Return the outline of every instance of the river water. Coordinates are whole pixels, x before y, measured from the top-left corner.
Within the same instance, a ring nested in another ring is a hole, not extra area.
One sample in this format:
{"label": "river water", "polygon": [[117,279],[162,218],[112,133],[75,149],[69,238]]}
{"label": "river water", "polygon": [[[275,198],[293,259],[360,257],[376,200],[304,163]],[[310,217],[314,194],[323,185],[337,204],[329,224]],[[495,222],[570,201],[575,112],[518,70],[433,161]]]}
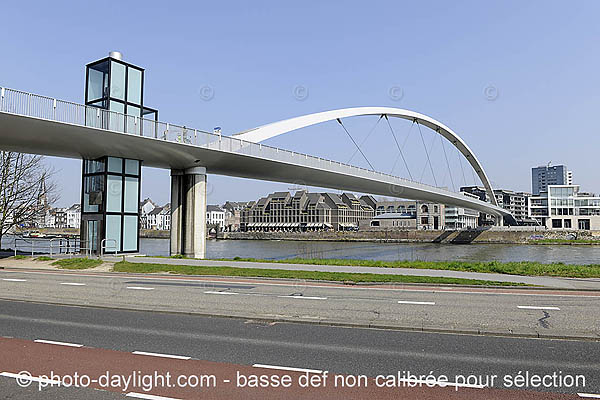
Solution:
{"label": "river water", "polygon": [[[346,242],[313,241],[229,240],[212,240],[207,240],[207,258],[222,258],[247,257],[267,259],[283,259],[296,257],[309,258],[369,259],[374,260],[407,260],[440,261],[456,260],[463,261],[536,261],[545,263],[558,262],[574,264],[592,264],[600,262],[600,246],[580,245],[535,245],[513,244],[463,244],[402,243]],[[141,239],[140,252],[147,255],[169,255],[169,239]]]}
{"label": "river water", "polygon": [[[327,258],[384,260],[388,261],[399,260],[443,261],[455,260],[460,261],[536,261],[545,263],[560,262],[572,264],[593,264],[600,263],[600,245],[537,245],[515,244],[452,244],[351,242],[315,241],[263,240],[221,240],[211,239],[206,241],[207,247],[207,258],[231,258],[236,257],[270,259],[282,259],[298,257],[305,258]],[[140,253],[151,256],[169,256],[169,239],[157,239],[141,238],[140,243]],[[49,240],[34,239],[35,252],[49,252]],[[2,238],[2,249],[14,248],[14,239],[10,234]],[[30,252],[30,240],[19,242],[19,251]]]}

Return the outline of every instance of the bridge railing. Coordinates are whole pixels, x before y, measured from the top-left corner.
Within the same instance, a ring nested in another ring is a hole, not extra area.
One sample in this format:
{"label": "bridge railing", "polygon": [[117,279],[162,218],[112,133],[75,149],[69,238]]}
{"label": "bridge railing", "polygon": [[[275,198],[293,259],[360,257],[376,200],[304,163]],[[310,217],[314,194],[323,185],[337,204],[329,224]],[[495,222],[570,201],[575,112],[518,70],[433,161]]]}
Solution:
{"label": "bridge railing", "polygon": [[[0,111],[10,113],[71,124],[102,129],[125,134],[135,135],[222,151],[236,153],[317,168],[323,169],[346,174],[351,173],[358,176],[371,179],[385,177],[396,181],[400,184],[408,182],[419,183],[404,178],[339,162],[260,144],[243,141],[237,138],[186,127],[124,114],[92,106],[88,106],[7,88],[0,88]],[[434,186],[418,183],[434,189]]]}

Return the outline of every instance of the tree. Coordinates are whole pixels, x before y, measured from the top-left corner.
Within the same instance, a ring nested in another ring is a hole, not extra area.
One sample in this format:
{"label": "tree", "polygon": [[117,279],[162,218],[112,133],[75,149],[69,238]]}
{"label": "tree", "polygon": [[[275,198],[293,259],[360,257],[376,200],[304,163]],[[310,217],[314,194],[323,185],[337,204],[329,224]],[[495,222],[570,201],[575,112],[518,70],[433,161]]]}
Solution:
{"label": "tree", "polygon": [[0,242],[4,235],[17,226],[25,224],[35,225],[36,221],[44,217],[49,205],[57,200],[57,188],[53,179],[55,172],[51,167],[47,166],[42,156],[12,152],[0,151]]}

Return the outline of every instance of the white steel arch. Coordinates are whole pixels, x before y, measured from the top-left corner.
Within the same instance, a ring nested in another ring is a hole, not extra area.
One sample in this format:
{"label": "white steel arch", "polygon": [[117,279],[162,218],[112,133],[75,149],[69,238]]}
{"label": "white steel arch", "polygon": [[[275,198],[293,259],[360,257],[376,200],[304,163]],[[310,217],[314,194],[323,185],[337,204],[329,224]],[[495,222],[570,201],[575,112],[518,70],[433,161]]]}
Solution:
{"label": "white steel arch", "polygon": [[404,109],[389,107],[357,107],[351,108],[339,109],[305,115],[268,124],[233,135],[233,137],[249,142],[258,143],[273,137],[306,127],[325,122],[350,117],[376,115],[382,115],[409,120],[427,127],[436,132],[449,141],[465,157],[477,174],[484,186],[492,204],[497,206],[497,202],[490,182],[481,164],[475,155],[465,142],[457,134],[444,124],[430,117],[420,113]]}

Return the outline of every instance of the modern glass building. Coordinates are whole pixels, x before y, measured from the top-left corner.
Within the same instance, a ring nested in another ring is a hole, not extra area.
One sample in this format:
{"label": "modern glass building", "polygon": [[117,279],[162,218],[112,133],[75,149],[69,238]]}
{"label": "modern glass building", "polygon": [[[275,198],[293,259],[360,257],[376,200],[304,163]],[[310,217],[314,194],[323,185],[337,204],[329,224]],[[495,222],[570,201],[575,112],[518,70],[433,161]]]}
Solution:
{"label": "modern glass building", "polygon": [[[144,106],[143,98],[144,90],[144,69],[122,61],[120,52],[111,52],[109,57],[91,63],[86,66],[86,79],[85,104],[118,113],[125,114],[129,116],[154,120],[158,120],[158,111]],[[112,122],[113,124],[120,123],[119,119],[116,115]],[[128,131],[132,131],[132,127],[127,127]]]}
{"label": "modern glass building", "polygon": [[[139,211],[141,168],[141,160],[123,159],[114,154],[109,154],[94,160],[84,159],[82,170],[81,245],[83,253],[89,251],[95,254],[102,252],[139,252]],[[144,106],[143,95],[144,70],[139,67],[123,62],[120,53],[112,52],[108,57],[86,65],[85,105],[90,106],[86,110],[86,120],[90,120],[89,126],[98,126],[97,118],[101,118],[101,124],[103,128],[127,132],[133,134],[142,134],[143,125],[139,118],[158,120],[158,111]],[[94,112],[95,108],[112,112]]]}
{"label": "modern glass building", "polygon": [[563,229],[596,230],[600,230],[600,197],[590,193],[581,192],[579,185],[550,185],[547,191],[541,192],[539,196],[534,196],[530,198],[529,211],[529,215],[533,218],[537,219],[540,223],[550,229]]}
{"label": "modern glass building", "polygon": [[548,165],[546,166],[540,166],[532,168],[532,191],[533,195],[537,195],[548,190],[548,186],[553,185],[572,185],[572,172],[567,170],[566,165]]}

